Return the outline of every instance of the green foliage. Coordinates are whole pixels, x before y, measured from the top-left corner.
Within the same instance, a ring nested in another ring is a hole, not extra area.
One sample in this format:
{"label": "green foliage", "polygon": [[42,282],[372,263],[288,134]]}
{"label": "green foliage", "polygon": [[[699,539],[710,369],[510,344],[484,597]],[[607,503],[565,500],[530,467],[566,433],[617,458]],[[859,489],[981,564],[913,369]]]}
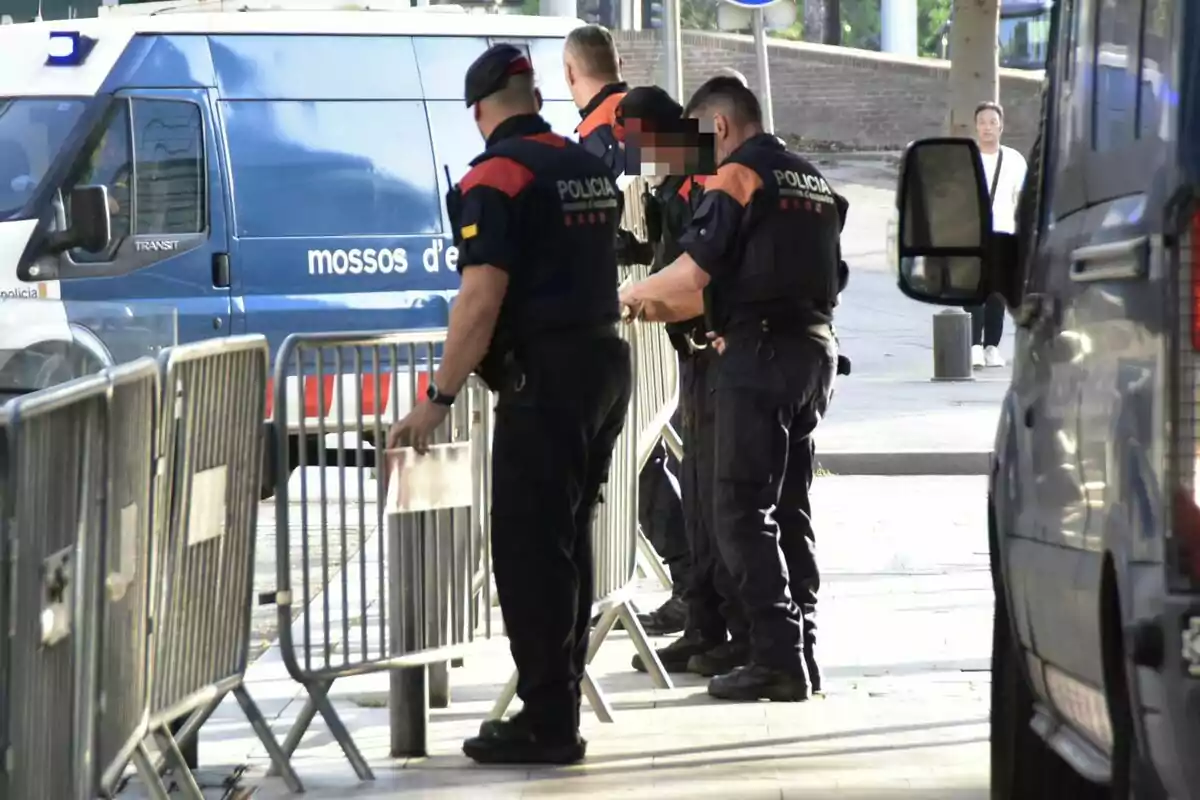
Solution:
{"label": "green foliage", "polygon": [[[842,26],[842,45],[849,47],[879,51],[881,39],[881,0],[840,0],[840,15]],[[918,0],[918,46],[921,56],[937,57],[937,42],[942,29],[950,16],[951,0]],[[716,9],[718,0],[682,0],[681,8],[682,26],[684,30],[717,30]],[[795,0],[800,6],[797,22],[785,30],[772,31],[771,35],[778,38],[797,41],[803,39],[803,0]]]}

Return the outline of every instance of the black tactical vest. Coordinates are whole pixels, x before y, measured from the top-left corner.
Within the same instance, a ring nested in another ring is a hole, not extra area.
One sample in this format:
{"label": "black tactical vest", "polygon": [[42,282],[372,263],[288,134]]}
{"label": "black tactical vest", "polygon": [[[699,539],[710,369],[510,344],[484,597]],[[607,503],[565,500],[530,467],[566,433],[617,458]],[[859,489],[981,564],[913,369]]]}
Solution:
{"label": "black tactical vest", "polygon": [[738,269],[727,279],[713,283],[709,296],[716,326],[723,329],[770,320],[774,329],[830,324],[839,289],[839,253],[840,215],[834,193],[819,171],[808,160],[788,151],[782,141],[768,134],[761,134],[745,142],[724,163],[740,164],[756,172],[762,184],[747,206],[737,240]]}
{"label": "black tactical vest", "polygon": [[513,269],[493,341],[493,349],[518,346],[545,338],[594,329],[619,322],[618,279],[615,249],[616,234],[622,211],[622,197],[603,164],[580,146],[547,130],[542,132],[506,138],[494,144],[472,162],[471,167],[491,158],[504,157],[519,163],[534,175],[533,183],[522,191],[519,218],[511,220],[510,235],[519,239],[524,260]]}

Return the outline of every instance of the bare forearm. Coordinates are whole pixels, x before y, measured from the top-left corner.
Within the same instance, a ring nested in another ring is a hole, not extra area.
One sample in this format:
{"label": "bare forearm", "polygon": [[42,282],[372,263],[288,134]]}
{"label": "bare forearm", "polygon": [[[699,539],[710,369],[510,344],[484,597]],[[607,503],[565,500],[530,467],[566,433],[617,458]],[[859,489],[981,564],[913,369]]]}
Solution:
{"label": "bare forearm", "polygon": [[643,319],[654,322],[680,322],[700,316],[704,313],[703,293],[699,291],[678,292],[661,300],[647,302],[643,308]]}
{"label": "bare forearm", "polygon": [[450,309],[449,326],[441,363],[435,375],[435,383],[441,391],[453,395],[459,392],[471,374],[483,359],[488,351],[495,328],[499,310],[493,299],[481,296],[460,294]]}

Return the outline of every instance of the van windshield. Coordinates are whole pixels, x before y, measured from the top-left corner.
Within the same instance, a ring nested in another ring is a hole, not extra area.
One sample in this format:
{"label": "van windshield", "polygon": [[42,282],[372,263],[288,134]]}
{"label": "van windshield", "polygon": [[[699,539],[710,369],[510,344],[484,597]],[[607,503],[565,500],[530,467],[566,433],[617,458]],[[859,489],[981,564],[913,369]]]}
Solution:
{"label": "van windshield", "polygon": [[61,150],[64,143],[79,121],[87,106],[86,100],[78,99],[48,98],[0,98],[0,221],[14,218],[31,200]]}

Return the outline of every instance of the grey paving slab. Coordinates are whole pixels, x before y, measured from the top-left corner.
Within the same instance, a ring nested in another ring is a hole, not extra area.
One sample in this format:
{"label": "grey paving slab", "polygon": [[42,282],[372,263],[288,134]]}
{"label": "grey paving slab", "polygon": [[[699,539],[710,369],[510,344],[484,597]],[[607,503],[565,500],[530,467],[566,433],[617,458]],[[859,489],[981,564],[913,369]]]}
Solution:
{"label": "grey paving slab", "polygon": [[[459,752],[461,740],[472,734],[512,670],[504,640],[482,644],[453,675],[451,707],[433,711],[429,759],[392,759],[388,752],[386,675],[368,675],[337,682],[333,702],[377,773],[375,784],[359,784],[346,765],[335,742],[319,721],[303,740],[294,761],[312,799],[408,797],[451,798],[613,797],[630,798],[941,798],[964,800],[986,796],[991,598],[983,513],[986,484],[981,477],[822,477],[814,485],[814,517],[824,571],[820,619],[828,696],[802,704],[722,704],[707,698],[702,678],[681,677],[673,691],[654,690],[647,677],[628,668],[633,648],[626,635],[617,631],[596,658],[595,673],[616,709],[616,722],[604,726],[585,710],[584,733],[591,745],[587,764],[569,769],[484,769],[471,764]],[[279,781],[263,778],[266,757],[233,703],[224,703],[202,733],[201,761],[214,784],[239,765],[249,764],[247,785],[263,800],[287,797]],[[303,692],[289,680],[274,647],[253,666],[247,684],[282,739],[302,706]],[[655,604],[662,594],[648,594],[643,605]]]}

